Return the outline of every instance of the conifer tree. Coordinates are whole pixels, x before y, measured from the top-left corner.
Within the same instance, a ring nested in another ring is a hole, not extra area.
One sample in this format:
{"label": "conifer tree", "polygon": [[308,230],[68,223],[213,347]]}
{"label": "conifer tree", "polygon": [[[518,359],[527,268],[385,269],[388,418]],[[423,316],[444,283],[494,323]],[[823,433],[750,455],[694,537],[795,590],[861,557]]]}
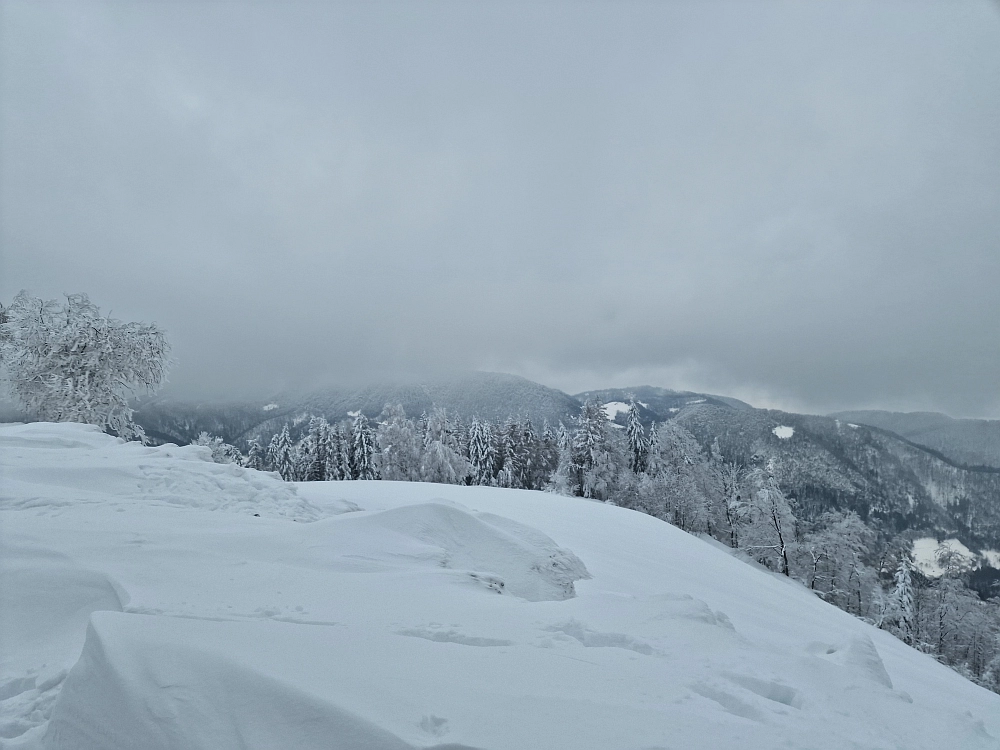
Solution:
{"label": "conifer tree", "polygon": [[493,438],[489,423],[474,419],[470,431],[469,458],[472,470],[472,480],[475,485],[490,485],[493,479],[492,471],[495,460],[493,452]]}
{"label": "conifer tree", "polygon": [[643,471],[650,476],[654,477],[658,475],[662,467],[662,461],[660,441],[657,428],[657,424],[653,421],[650,428],[646,449],[645,464]]}
{"label": "conifer tree", "polygon": [[246,457],[243,465],[247,468],[263,471],[267,469],[265,453],[259,442],[256,438],[249,438]]}
{"label": "conifer tree", "polygon": [[328,442],[326,475],[329,480],[345,480],[351,478],[350,461],[350,441],[348,432],[343,422],[330,426],[328,433]]}
{"label": "conifer tree", "polygon": [[637,474],[645,470],[648,447],[644,431],[639,419],[637,404],[633,399],[630,403],[627,418],[626,434],[628,443],[629,461],[629,468]]}
{"label": "conifer tree", "polygon": [[894,575],[894,588],[891,595],[894,619],[898,637],[906,643],[912,645],[914,634],[914,613],[913,588],[909,560],[903,556]]}
{"label": "conifer tree", "polygon": [[324,417],[313,417],[310,421],[308,436],[304,443],[304,457],[302,471],[304,481],[326,481],[326,475],[329,426]]}
{"label": "conifer tree", "polygon": [[294,476],[293,453],[292,444],[287,424],[285,424],[280,432],[274,436],[269,447],[269,460],[273,471],[278,472],[285,481],[293,481]]}
{"label": "conifer tree", "polygon": [[359,411],[353,422],[350,459],[351,478],[359,480],[373,480],[378,478],[375,462],[375,439],[366,416]]}

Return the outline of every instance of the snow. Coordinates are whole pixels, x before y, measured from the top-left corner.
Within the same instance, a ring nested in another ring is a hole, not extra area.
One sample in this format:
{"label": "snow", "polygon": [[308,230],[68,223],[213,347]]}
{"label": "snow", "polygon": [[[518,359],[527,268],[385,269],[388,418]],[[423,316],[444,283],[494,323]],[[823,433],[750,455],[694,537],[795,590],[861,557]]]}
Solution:
{"label": "snow", "polygon": [[128,445],[80,425],[0,425],[2,605],[0,609],[0,748],[107,750],[123,749],[352,748],[365,750],[431,748],[622,750],[671,747],[810,748],[1000,748],[1000,699],[905,644],[816,599],[802,586],[736,559],[722,549],[648,516],[595,502],[529,491],[380,481],[284,484],[270,475],[209,463],[205,449]]}
{"label": "snow", "polygon": [[280,406],[276,403],[270,403],[265,405],[262,408],[263,411],[271,411],[276,409]]}
{"label": "snow", "polygon": [[783,425],[774,427],[772,433],[780,439],[790,439],[794,435],[795,431],[794,427]]}
{"label": "snow", "polygon": [[985,560],[986,564],[993,568],[1000,569],[1000,551],[992,550],[983,550],[981,553],[982,558]]}
{"label": "snow", "polygon": [[943,548],[948,548],[968,559],[971,564],[975,564],[977,556],[957,539],[947,539],[939,543],[934,537],[926,537],[914,540],[912,549],[915,566],[925,575],[931,577],[939,577],[945,573],[938,563],[937,554]]}
{"label": "snow", "polygon": [[614,421],[619,413],[626,413],[630,410],[630,405],[626,403],[618,401],[605,403],[603,409],[609,420]]}

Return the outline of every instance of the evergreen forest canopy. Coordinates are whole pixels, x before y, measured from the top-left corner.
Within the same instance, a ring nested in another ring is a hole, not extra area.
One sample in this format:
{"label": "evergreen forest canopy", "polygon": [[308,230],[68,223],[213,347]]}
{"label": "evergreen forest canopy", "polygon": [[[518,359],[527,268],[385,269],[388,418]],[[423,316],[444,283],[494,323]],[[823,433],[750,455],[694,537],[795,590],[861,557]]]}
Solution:
{"label": "evergreen forest canopy", "polygon": [[[731,436],[703,421],[688,424],[699,427],[697,437],[677,419],[644,426],[636,399],[629,400],[624,426],[613,423],[600,399],[590,398],[577,416],[557,424],[534,424],[527,418],[463,420],[438,407],[412,420],[400,404],[388,404],[373,422],[359,409],[350,421],[330,422],[322,416],[289,418],[266,444],[250,437],[245,452],[204,431],[194,442],[209,448],[213,460],[277,473],[287,481],[369,480],[420,481],[550,491],[614,504],[652,515],[691,533],[705,535],[780,574],[799,581],[819,597],[898,636],[907,643],[938,658],[977,683],[1000,693],[1000,572],[985,565],[973,570],[967,559],[944,547],[938,561],[945,574],[936,580],[926,578],[912,566],[912,533],[894,529],[877,507],[819,509],[789,493],[789,473],[781,458],[758,442],[737,451],[726,445]],[[155,326],[104,318],[85,295],[69,295],[64,303],[35,299],[22,291],[9,307],[0,309],[0,357],[12,392],[27,412],[42,420],[90,422],[124,438],[144,440],[144,431],[134,422],[129,398],[158,388],[166,374],[168,347],[164,333]],[[306,419],[309,426],[297,441],[292,434]]]}

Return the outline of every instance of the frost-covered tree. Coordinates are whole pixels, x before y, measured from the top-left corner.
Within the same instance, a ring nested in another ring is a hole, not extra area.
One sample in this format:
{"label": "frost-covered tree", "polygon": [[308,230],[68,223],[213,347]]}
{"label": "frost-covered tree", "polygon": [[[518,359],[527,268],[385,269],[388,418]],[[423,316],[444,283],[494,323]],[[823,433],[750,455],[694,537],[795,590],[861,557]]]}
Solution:
{"label": "frost-covered tree", "polygon": [[750,505],[750,522],[744,535],[747,543],[743,546],[762,563],[774,567],[786,576],[790,575],[790,553],[795,540],[795,519],[785,495],[781,490],[775,477],[775,463],[770,459],[764,467],[757,468],[752,473],[753,490]]}
{"label": "frost-covered tree", "polygon": [[471,468],[467,460],[450,447],[440,440],[432,440],[424,450],[422,456],[421,481],[451,484],[463,484],[470,473]]}
{"label": "frost-covered tree", "polygon": [[576,420],[575,430],[560,452],[560,460],[552,483],[555,490],[564,494],[607,500],[613,496],[619,476],[624,465],[624,449],[618,445],[619,437],[613,433],[602,405],[597,400],[588,400]]}
{"label": "frost-covered tree", "polygon": [[634,400],[630,402],[627,418],[626,433],[628,446],[629,468],[637,474],[645,470],[648,446],[644,430],[639,419],[638,408]]}
{"label": "frost-covered tree", "polygon": [[165,380],[169,349],[164,332],[155,325],[120,321],[104,316],[85,294],[67,294],[65,302],[35,298],[22,291],[2,313],[0,325],[0,358],[13,394],[25,410],[41,421],[92,423],[123,438],[144,440],[144,432],[133,420],[129,399],[157,390]]}
{"label": "frost-covered tree", "polygon": [[373,480],[378,478],[375,459],[376,447],[375,437],[366,416],[359,411],[355,418],[352,429],[351,438],[350,466],[352,479],[363,480]]}
{"label": "frost-covered tree", "polygon": [[880,602],[881,591],[874,568],[869,565],[875,543],[875,535],[854,512],[827,512],[818,518],[809,532],[804,534],[801,539],[788,547],[793,574],[825,600],[853,614],[872,618],[877,623],[884,625],[889,612],[888,602]]}
{"label": "frost-covered tree", "polygon": [[272,470],[278,472],[285,481],[293,481],[295,469],[294,462],[294,452],[288,426],[286,423],[280,432],[274,435],[268,447],[268,460]]}
{"label": "frost-covered tree", "polygon": [[248,442],[247,453],[243,465],[247,468],[263,471],[268,470],[266,458],[266,455],[259,441],[255,438],[250,438]]}
{"label": "frost-covered tree", "polygon": [[912,644],[914,636],[914,593],[909,560],[904,556],[900,561],[894,576],[894,586],[890,598],[893,625],[893,629],[896,635],[907,644]]}
{"label": "frost-covered tree", "polygon": [[499,448],[498,455],[500,464],[496,484],[501,487],[510,488],[522,488],[525,468],[525,457],[519,427],[516,421],[509,418],[502,427],[499,436]]}
{"label": "frost-covered tree", "polygon": [[705,532],[709,530],[708,513],[709,501],[706,495],[709,469],[706,458],[694,437],[674,420],[660,424],[650,438],[647,454],[647,471],[641,475],[638,485],[638,509],[668,521],[687,531]]}
{"label": "frost-covered tree", "polygon": [[455,484],[465,483],[472,470],[470,463],[460,454],[453,430],[444,409],[437,408],[432,411],[427,420],[421,464],[420,476],[422,481]]}
{"label": "frost-covered tree", "polygon": [[494,445],[491,424],[474,419],[470,429],[469,456],[473,483],[479,485],[488,485],[492,483],[494,478],[493,473],[496,460],[494,453]]}
{"label": "frost-covered tree", "polygon": [[299,454],[296,472],[300,481],[325,481],[327,477],[328,452],[330,443],[329,426],[325,418],[313,416],[310,420],[308,432],[299,445]]}
{"label": "frost-covered tree", "polygon": [[376,433],[379,450],[377,460],[379,473],[382,479],[396,481],[419,481],[421,464],[422,442],[414,422],[408,419],[402,406],[398,404],[386,404],[380,417]]}
{"label": "frost-covered tree", "polygon": [[747,474],[746,467],[736,461],[727,461],[722,457],[717,438],[713,443],[712,456],[712,468],[715,473],[720,492],[720,501],[722,506],[725,528],[729,533],[723,540],[734,548],[740,547],[740,532],[749,520],[749,506],[745,499],[748,495],[745,485]]}
{"label": "frost-covered tree", "polygon": [[350,428],[341,422],[330,426],[328,433],[328,448],[326,454],[327,461],[326,474],[328,480],[345,480],[351,478],[350,459]]}
{"label": "frost-covered tree", "polygon": [[213,436],[203,430],[199,435],[191,444],[210,448],[212,461],[216,463],[235,463],[243,466],[244,459],[239,449],[232,445],[225,443],[221,437]]}

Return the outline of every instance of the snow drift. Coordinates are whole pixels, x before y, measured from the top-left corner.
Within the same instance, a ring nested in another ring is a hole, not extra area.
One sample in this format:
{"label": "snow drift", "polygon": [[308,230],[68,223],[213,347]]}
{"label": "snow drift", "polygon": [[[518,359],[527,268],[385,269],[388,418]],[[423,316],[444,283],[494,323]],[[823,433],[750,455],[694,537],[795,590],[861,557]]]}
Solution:
{"label": "snow drift", "polygon": [[209,463],[199,450],[126,445],[80,425],[0,426],[4,482],[0,499],[0,605],[0,748],[99,750],[209,748],[395,748],[625,750],[703,747],[777,748],[1000,748],[1000,699],[889,636],[818,600],[796,583],[741,562],[719,548],[648,516],[603,504],[535,492],[392,482],[337,482],[284,485],[270,476]]}

